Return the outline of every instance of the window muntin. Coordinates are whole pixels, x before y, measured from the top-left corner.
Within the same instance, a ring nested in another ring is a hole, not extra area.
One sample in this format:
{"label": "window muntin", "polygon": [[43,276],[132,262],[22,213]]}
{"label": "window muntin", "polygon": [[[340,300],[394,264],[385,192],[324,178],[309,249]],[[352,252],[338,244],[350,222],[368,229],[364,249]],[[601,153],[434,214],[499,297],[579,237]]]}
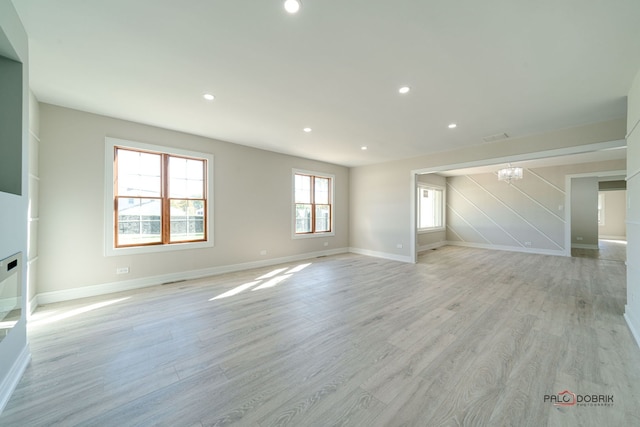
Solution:
{"label": "window muntin", "polygon": [[119,248],[178,243],[207,241],[207,210],[206,187],[207,159],[187,157],[163,152],[152,152],[128,147],[114,146],[114,247]]}
{"label": "window muntin", "polygon": [[331,233],[332,231],[332,205],[333,177],[317,175],[310,173],[294,172],[294,234],[298,236]]}
{"label": "window muntin", "polygon": [[445,196],[444,189],[439,187],[419,184],[417,188],[418,225],[418,229],[422,231],[443,230],[445,226],[444,219],[444,204]]}

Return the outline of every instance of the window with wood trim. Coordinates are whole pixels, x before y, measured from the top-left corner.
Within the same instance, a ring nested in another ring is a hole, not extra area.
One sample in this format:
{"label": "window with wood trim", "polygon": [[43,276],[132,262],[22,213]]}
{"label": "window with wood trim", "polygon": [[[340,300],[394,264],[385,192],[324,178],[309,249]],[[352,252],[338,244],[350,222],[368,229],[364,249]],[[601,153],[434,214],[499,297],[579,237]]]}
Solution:
{"label": "window with wood trim", "polygon": [[294,232],[296,236],[332,233],[333,229],[332,213],[333,207],[333,177],[303,173],[304,172],[294,172]]}
{"label": "window with wood trim", "polygon": [[207,159],[160,152],[141,150],[128,147],[114,146],[114,247],[118,248],[207,241],[207,176],[208,170]]}

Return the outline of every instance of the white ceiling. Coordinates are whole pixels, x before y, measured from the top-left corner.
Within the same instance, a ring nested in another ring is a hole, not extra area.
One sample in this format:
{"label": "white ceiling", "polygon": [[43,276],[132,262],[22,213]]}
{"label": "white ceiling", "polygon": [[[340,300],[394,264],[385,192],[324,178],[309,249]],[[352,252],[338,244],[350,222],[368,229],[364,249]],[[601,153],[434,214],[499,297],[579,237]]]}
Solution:
{"label": "white ceiling", "polygon": [[[515,137],[625,116],[626,95],[640,64],[640,0],[400,0],[305,0],[297,16],[285,13],[282,0],[13,0],[30,37],[30,85],[39,101],[280,152],[351,166],[362,165],[480,144],[483,137],[504,132]],[[397,94],[403,84],[413,88],[408,95]],[[217,97],[210,103],[201,98],[205,91]],[[459,124],[455,130],[447,127],[451,121]],[[304,134],[304,126],[314,129]]]}

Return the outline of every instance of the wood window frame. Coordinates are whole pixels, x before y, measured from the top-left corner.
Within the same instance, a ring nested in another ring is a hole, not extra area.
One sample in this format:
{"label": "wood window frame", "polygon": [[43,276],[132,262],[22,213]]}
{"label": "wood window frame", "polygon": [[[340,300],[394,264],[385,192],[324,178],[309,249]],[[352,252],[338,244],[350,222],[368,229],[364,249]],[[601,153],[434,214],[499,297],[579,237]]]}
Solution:
{"label": "wood window frame", "polygon": [[[334,203],[335,181],[335,175],[303,170],[293,169],[292,178],[292,238],[297,238],[316,237],[331,236],[335,235],[334,226]],[[310,205],[311,209],[311,231],[303,232],[296,231],[296,204]],[[307,176],[311,178],[310,193],[310,203],[297,203],[296,196],[296,176]],[[328,203],[316,203],[315,196],[315,178],[328,179]],[[329,206],[328,230],[317,231],[316,227],[316,206]]]}
{"label": "wood window frame", "polygon": [[[117,256],[127,254],[133,254],[191,249],[214,247],[213,234],[213,164],[214,158],[212,154],[125,140],[109,137],[105,137],[105,227],[104,252],[105,256]],[[161,155],[161,198],[161,206],[160,210],[161,220],[160,240],[156,242],[143,242],[132,244],[124,244],[118,241],[118,200],[124,198],[150,198],[145,196],[141,197],[133,195],[119,195],[117,185],[118,174],[117,169],[117,158],[116,154],[118,149]],[[169,186],[170,177],[168,164],[171,158],[189,159],[203,162],[203,199],[170,197]],[[176,240],[175,236],[171,240],[171,202],[176,200],[195,201],[202,201],[202,230],[203,236],[192,239],[188,238]]]}

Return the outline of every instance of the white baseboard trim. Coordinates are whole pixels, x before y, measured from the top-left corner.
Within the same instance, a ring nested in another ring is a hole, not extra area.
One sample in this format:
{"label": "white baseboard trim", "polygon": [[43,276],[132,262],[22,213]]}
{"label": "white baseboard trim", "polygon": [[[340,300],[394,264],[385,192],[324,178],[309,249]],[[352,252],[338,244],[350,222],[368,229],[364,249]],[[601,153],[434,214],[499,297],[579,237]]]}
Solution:
{"label": "white baseboard trim", "polygon": [[370,250],[350,247],[348,252],[352,253],[379,258],[403,262],[408,263],[413,263],[413,258],[409,256],[393,254]]}
{"label": "white baseboard trim", "polygon": [[446,243],[447,245],[467,247],[483,249],[517,252],[545,255],[561,256],[565,256],[564,251],[560,250],[551,250],[535,248],[528,248],[509,246],[498,245],[484,244],[465,242],[455,241],[447,241]]}
{"label": "white baseboard trim", "polygon": [[102,295],[159,285],[170,282],[194,279],[233,272],[310,259],[325,256],[341,254],[350,252],[347,248],[339,248],[330,250],[307,253],[291,256],[216,267],[168,274],[116,282],[107,283],[65,290],[40,293],[34,297],[35,303],[33,309],[38,305],[42,305],[71,300]]}
{"label": "white baseboard trim", "polygon": [[596,250],[600,248],[599,247],[598,245],[588,244],[582,244],[572,243],[571,245],[572,249],[592,249]]}
{"label": "white baseboard trim", "polygon": [[635,338],[636,343],[640,348],[640,323],[632,313],[628,305],[626,305],[625,310],[624,317],[633,337]]}
{"label": "white baseboard trim", "polygon": [[433,243],[432,244],[424,245],[418,247],[418,252],[423,252],[429,250],[436,249],[444,246],[448,244],[445,240],[441,242]]}
{"label": "white baseboard trim", "polygon": [[600,234],[599,239],[610,240],[619,240],[626,241],[628,237],[624,236],[620,236],[606,235],[601,235]]}
{"label": "white baseboard trim", "polygon": [[31,356],[28,345],[25,345],[16,361],[15,361],[8,374],[0,385],[0,414],[2,413],[12,394],[23,375],[31,359]]}

